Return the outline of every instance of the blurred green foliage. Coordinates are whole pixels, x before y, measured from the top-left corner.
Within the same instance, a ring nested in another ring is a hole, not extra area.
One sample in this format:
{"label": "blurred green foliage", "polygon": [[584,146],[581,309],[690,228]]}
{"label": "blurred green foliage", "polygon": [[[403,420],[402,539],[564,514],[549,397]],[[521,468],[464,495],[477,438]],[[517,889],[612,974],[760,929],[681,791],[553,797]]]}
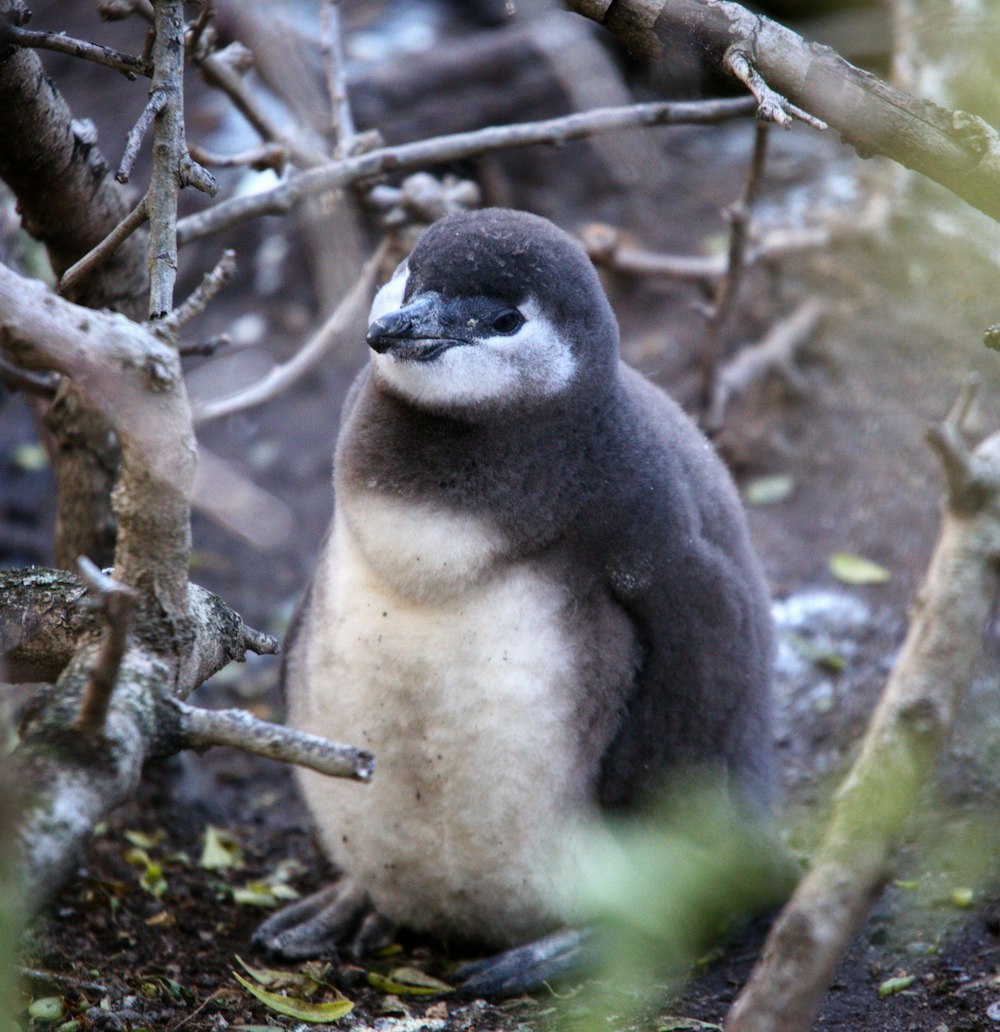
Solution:
{"label": "blurred green foliage", "polygon": [[14,793],[9,775],[9,761],[0,755],[0,1032],[18,1028],[14,1020],[19,998],[15,974],[18,937],[21,921],[19,896],[16,883],[14,818],[15,814]]}
{"label": "blurred green foliage", "polygon": [[799,873],[768,821],[754,821],[738,811],[720,786],[702,778],[681,779],[644,817],[593,826],[584,842],[585,867],[580,902],[585,915],[596,925],[600,956],[598,969],[583,998],[574,1000],[575,1017],[567,1019],[567,1028],[606,1028],[605,1014],[642,1003],[651,991],[661,994],[665,986],[678,985],[701,957],[732,928],[781,904],[791,892]]}

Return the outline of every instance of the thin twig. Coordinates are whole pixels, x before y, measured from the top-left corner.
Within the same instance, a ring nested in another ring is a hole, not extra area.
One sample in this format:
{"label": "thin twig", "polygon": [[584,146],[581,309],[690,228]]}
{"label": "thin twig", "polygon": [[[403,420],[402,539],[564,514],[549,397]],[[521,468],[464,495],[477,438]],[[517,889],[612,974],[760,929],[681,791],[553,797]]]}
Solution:
{"label": "thin twig", "polygon": [[283,173],[289,159],[287,148],[281,143],[269,142],[255,148],[232,155],[219,155],[209,151],[199,145],[189,144],[189,154],[203,166],[224,167],[248,167],[258,171],[273,169],[279,176]]}
{"label": "thin twig", "polygon": [[722,65],[749,89],[758,102],[757,117],[763,122],[778,124],[784,128],[789,128],[794,119],[798,119],[818,130],[826,130],[828,127],[826,123],[793,104],[770,87],[754,66],[748,53],[740,47],[734,45],[727,50],[723,57]]}
{"label": "thin twig", "polygon": [[[625,242],[625,237],[621,230],[605,224],[595,223],[581,230],[580,240],[594,264],[624,275],[693,283],[703,286],[716,283],[725,275],[728,263],[725,255],[681,255],[654,251]],[[866,229],[853,220],[806,227],[774,227],[757,236],[751,230],[749,243],[744,251],[744,266],[749,267],[758,262],[772,260],[803,250],[816,250],[827,246],[833,238],[849,231],[862,234]]]}
{"label": "thin twig", "polygon": [[339,0],[321,0],[321,18],[320,49],[323,56],[328,91],[331,107],[331,128],[336,154],[349,155],[356,134],[356,130],[348,95],[341,31]]}
{"label": "thin twig", "polygon": [[712,304],[700,355],[701,377],[701,407],[704,412],[711,403],[724,339],[742,279],[745,263],[745,253],[750,216],[760,185],[766,160],[769,124],[758,120],[755,133],[753,153],[740,197],[724,212],[731,228],[726,273],[718,284]]}
{"label": "thin twig", "polygon": [[0,355],[0,380],[9,390],[21,390],[27,393],[43,397],[51,397],[55,394],[58,381],[56,374],[32,372],[21,368]]}
{"label": "thin twig", "polygon": [[198,424],[259,405],[278,395],[318,363],[325,353],[344,336],[364,313],[370,297],[376,273],[388,248],[387,240],[383,242],[372,257],[366,263],[354,284],[341,300],[332,314],[292,359],[275,367],[261,380],[238,393],[196,406],[194,410],[194,422]]}
{"label": "thin twig", "polygon": [[135,207],[102,241],[66,270],[58,284],[58,291],[61,295],[72,297],[82,282],[95,268],[113,254],[117,248],[148,220],[147,199],[145,195]]}
{"label": "thin twig", "polygon": [[68,975],[20,965],[16,965],[15,969],[21,978],[41,983],[83,992],[107,993],[111,990],[105,984],[94,981],[82,980]]}
{"label": "thin twig", "polygon": [[240,43],[232,43],[221,51],[194,58],[207,82],[227,95],[235,106],[265,142],[277,143],[283,146],[292,161],[300,168],[310,168],[318,166],[327,161],[326,156],[319,151],[303,146],[272,120],[246,85],[242,75],[252,65],[252,56],[249,50]]}
{"label": "thin twig", "polygon": [[726,263],[722,256],[680,255],[655,252],[622,243],[622,233],[614,227],[602,224],[591,224],[581,232],[580,239],[591,260],[595,264],[621,274],[703,284],[717,281],[725,273]]}
{"label": "thin twig", "polygon": [[183,244],[265,214],[284,214],[307,198],[391,172],[405,172],[426,166],[464,159],[496,151],[539,144],[559,144],[605,132],[662,125],[712,124],[748,115],[756,109],[752,97],[713,101],[653,103],[596,109],[544,121],[497,126],[378,149],[347,158],[333,160],[295,175],[276,187],[252,196],[232,198],[178,222],[178,241]]}
{"label": "thin twig", "polygon": [[228,334],[222,333],[201,341],[182,342],[178,346],[178,353],[184,357],[211,357],[224,348],[231,347],[232,341]]}
{"label": "thin twig", "polygon": [[183,1026],[187,1024],[196,1017],[211,1003],[225,993],[225,989],[217,989],[202,1001],[196,1008],[183,1018],[167,1028],[166,1032],[178,1032]]}
{"label": "thin twig", "polygon": [[783,375],[793,386],[800,377],[794,364],[797,353],[810,338],[823,314],[823,305],[817,300],[812,298],[805,301],[790,315],[774,324],[762,340],[755,344],[741,349],[730,362],[723,366],[715,380],[713,394],[703,422],[705,432],[714,433],[722,429],[728,407],[733,398],[745,393],[752,384],[759,382],[772,373]]}
{"label": "thin twig", "polygon": [[214,16],[214,0],[203,0],[201,8],[195,21],[189,25],[185,35],[185,46],[188,53],[193,53],[198,51],[202,36],[209,23]]}
{"label": "thin twig", "polygon": [[166,94],[166,99],[156,119],[154,128],[153,167],[148,194],[148,207],[150,215],[150,233],[147,263],[150,275],[150,320],[163,319],[173,308],[173,292],[177,271],[177,195],[180,188],[189,184],[210,193],[214,191],[215,178],[191,159],[186,146],[183,103],[184,37],[183,0],[157,0],[154,4],[156,37],[154,44],[154,65],[153,88]]}
{"label": "thin twig", "polygon": [[29,30],[7,23],[0,30],[0,42],[19,46],[54,51],[90,61],[121,72],[131,81],[140,76],[149,77],[152,69],[147,62],[109,47],[76,39],[61,33]]}
{"label": "thin twig", "polygon": [[154,16],[150,0],[102,0],[98,5],[98,11],[102,19],[110,21],[122,20],[134,14],[138,15],[148,22],[152,23]]}
{"label": "thin twig", "polygon": [[83,735],[90,736],[102,731],[124,652],[132,612],[138,597],[134,590],[118,583],[101,571],[86,557],[80,557],[77,562],[80,575],[95,596],[107,620],[107,627],[101,649],[91,671],[75,724],[76,730]]}
{"label": "thin twig", "polygon": [[118,170],[115,175],[115,179],[120,183],[124,184],[128,182],[143,139],[153,121],[167,103],[167,93],[161,88],[152,91],[142,112],[127,136],[125,150]]}
{"label": "thin twig", "polygon": [[375,761],[371,753],[354,747],[332,742],[324,738],[260,720],[244,710],[208,710],[190,706],[176,699],[165,698],[164,703],[175,710],[178,721],[177,733],[182,747],[200,749],[216,746],[229,746],[273,759],[298,765],[335,777],[343,777],[365,782],[370,781],[374,773]]}
{"label": "thin twig", "polygon": [[204,275],[201,282],[188,298],[164,319],[160,325],[169,332],[173,334],[182,326],[204,310],[210,302],[231,280],[236,268],[235,252],[231,249],[226,249],[214,268]]}

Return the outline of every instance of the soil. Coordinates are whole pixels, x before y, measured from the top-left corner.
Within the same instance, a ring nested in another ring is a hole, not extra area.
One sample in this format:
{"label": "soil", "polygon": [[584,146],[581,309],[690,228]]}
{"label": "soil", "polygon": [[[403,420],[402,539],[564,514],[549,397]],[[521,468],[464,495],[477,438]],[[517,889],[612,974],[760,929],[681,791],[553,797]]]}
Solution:
{"label": "soil", "polygon": [[[906,614],[934,545],[943,486],[923,430],[944,416],[966,374],[976,371],[984,383],[968,432],[976,440],[1000,426],[1000,362],[980,344],[985,327],[996,321],[998,229],[927,183],[898,180],[896,213],[884,231],[754,269],[744,283],[729,349],[751,342],[806,296],[823,298],[827,314],[801,359],[799,388],[769,381],[733,405],[717,443],[744,491],[763,477],[787,476],[791,490],[778,501],[748,507],[751,529],[772,587],[782,644],[777,673],[780,753],[786,792],[781,821],[793,852],[806,852],[905,634]],[[23,986],[31,997],[59,996],[80,1029],[218,1030],[245,1025],[291,1028],[298,1024],[254,1001],[231,976],[240,963],[267,965],[248,944],[278,870],[299,894],[315,890],[329,876],[288,770],[264,760],[218,749],[151,766],[140,796],[97,831],[75,881],[28,933]],[[952,747],[911,826],[897,875],[835,976],[815,1028],[829,1030],[992,1029],[1000,1020],[1000,882],[989,861],[996,856],[995,811],[999,789],[996,649],[990,646],[964,707]],[[202,427],[201,443],[290,508],[291,528],[265,550],[196,513],[193,577],[239,609],[251,625],[280,635],[309,572],[331,510],[331,456],[340,405],[353,373],[366,358],[360,341],[266,406]],[[523,154],[524,179],[501,169],[511,203],[544,213],[569,229],[611,218],[646,246],[692,252],[724,232],[719,208],[737,196],[753,135],[746,124],[649,133],[660,159],[622,191],[574,190],[572,206],[561,198],[549,155]],[[190,363],[195,398],[248,379],[292,353],[322,310],[310,257],[292,226],[272,219],[184,252],[180,294],[191,287],[223,246],[236,246],[244,270],[195,330],[204,336],[226,329],[252,343],[228,359]],[[586,1017],[587,993],[576,984],[501,1003],[386,994],[369,985],[368,974],[410,965],[447,980],[454,957],[445,944],[407,938],[389,955],[328,965],[317,975],[356,1005],[341,1027],[384,1030],[541,1029]],[[690,407],[703,322],[693,289],[611,277],[605,281],[621,322],[623,354]],[[52,478],[39,458],[32,408],[23,396],[0,394],[0,558],[6,567],[51,562]],[[721,1021],[753,964],[768,924],[762,919],[732,937],[677,985],[637,1002],[622,988],[609,1023],[591,1014],[591,1028],[698,1028]],[[821,208],[849,212],[862,164],[836,140],[800,128],[774,136],[759,218],[776,223],[809,220]],[[56,58],[46,62],[77,113],[92,116],[111,162],[144,100],[142,87],[113,86],[129,103],[100,104],[112,73]],[[245,705],[261,716],[281,719],[276,659],[260,658],[220,673],[195,699],[206,706]],[[95,27],[87,5],[39,3],[35,23],[138,50],[124,26]],[[889,571],[884,584],[848,587],[831,576],[829,560],[838,551],[863,556]],[[234,865],[207,870],[200,861],[208,825],[223,830],[238,847]],[[217,100],[192,82],[193,124],[226,140]],[[594,174],[593,154],[582,144],[567,148],[558,167]],[[887,979],[906,976],[899,992],[879,994]],[[253,906],[233,891],[253,885]],[[7,253],[26,245],[7,232]]]}

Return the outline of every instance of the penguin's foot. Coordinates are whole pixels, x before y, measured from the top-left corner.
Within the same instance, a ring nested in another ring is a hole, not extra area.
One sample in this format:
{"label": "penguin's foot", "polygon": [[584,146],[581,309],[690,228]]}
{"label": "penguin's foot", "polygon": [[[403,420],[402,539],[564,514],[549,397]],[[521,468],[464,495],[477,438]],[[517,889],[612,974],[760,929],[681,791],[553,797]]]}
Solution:
{"label": "penguin's foot", "polygon": [[537,990],[550,980],[581,972],[591,965],[596,954],[594,930],[590,929],[566,929],[548,935],[534,942],[511,949],[491,957],[465,964],[455,970],[452,979],[459,994],[464,997],[510,996]]}
{"label": "penguin's foot", "polygon": [[254,933],[253,944],[288,960],[298,960],[336,952],[339,948],[353,957],[391,943],[395,931],[394,926],[374,910],[366,894],[347,878],[342,878],[320,891],[283,909],[263,923]]}

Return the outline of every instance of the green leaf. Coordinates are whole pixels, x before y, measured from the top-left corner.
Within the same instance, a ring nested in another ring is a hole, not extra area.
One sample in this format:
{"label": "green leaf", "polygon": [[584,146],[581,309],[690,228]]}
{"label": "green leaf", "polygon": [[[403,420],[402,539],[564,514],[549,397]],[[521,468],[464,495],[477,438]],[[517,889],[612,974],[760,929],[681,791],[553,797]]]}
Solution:
{"label": "green leaf", "polygon": [[747,485],[744,494],[745,503],[752,506],[763,506],[777,503],[787,498],[792,492],[794,488],[794,480],[789,474],[778,475],[756,478]]}
{"label": "green leaf", "polygon": [[372,971],[367,972],[368,983],[374,988],[385,993],[405,996],[441,994],[454,992],[453,987],[415,968],[409,967],[400,967],[391,971],[388,976]]}
{"label": "green leaf", "polygon": [[916,980],[916,976],[912,975],[890,978],[881,983],[878,989],[879,996],[883,998],[899,993],[910,987]]}
{"label": "green leaf", "polygon": [[139,881],[143,889],[158,899],[164,895],[168,888],[161,866],[150,858],[144,849],[134,848],[125,853],[125,860],[132,866],[142,869]]}
{"label": "green leaf", "polygon": [[829,568],[832,575],[841,582],[850,585],[866,585],[886,583],[890,580],[891,574],[886,568],[865,558],[847,553],[835,553],[829,559]]}
{"label": "green leaf", "polygon": [[253,984],[234,971],[233,976],[242,987],[259,1001],[276,1013],[292,1017],[303,1021],[315,1023],[331,1023],[340,1019],[352,1011],[354,1004],[346,998],[327,1003],[314,1003],[269,992]]}
{"label": "green leaf", "polygon": [[241,852],[237,841],[233,835],[229,832],[209,824],[206,826],[202,853],[199,864],[206,870],[224,870],[242,866]]}
{"label": "green leaf", "polygon": [[27,1012],[29,1017],[41,1023],[51,1023],[62,1019],[65,1014],[65,1003],[62,996],[34,999],[28,1007]]}
{"label": "green leaf", "polygon": [[968,908],[972,906],[974,902],[974,890],[965,886],[952,891],[951,896],[951,901],[954,906],[961,908]]}

